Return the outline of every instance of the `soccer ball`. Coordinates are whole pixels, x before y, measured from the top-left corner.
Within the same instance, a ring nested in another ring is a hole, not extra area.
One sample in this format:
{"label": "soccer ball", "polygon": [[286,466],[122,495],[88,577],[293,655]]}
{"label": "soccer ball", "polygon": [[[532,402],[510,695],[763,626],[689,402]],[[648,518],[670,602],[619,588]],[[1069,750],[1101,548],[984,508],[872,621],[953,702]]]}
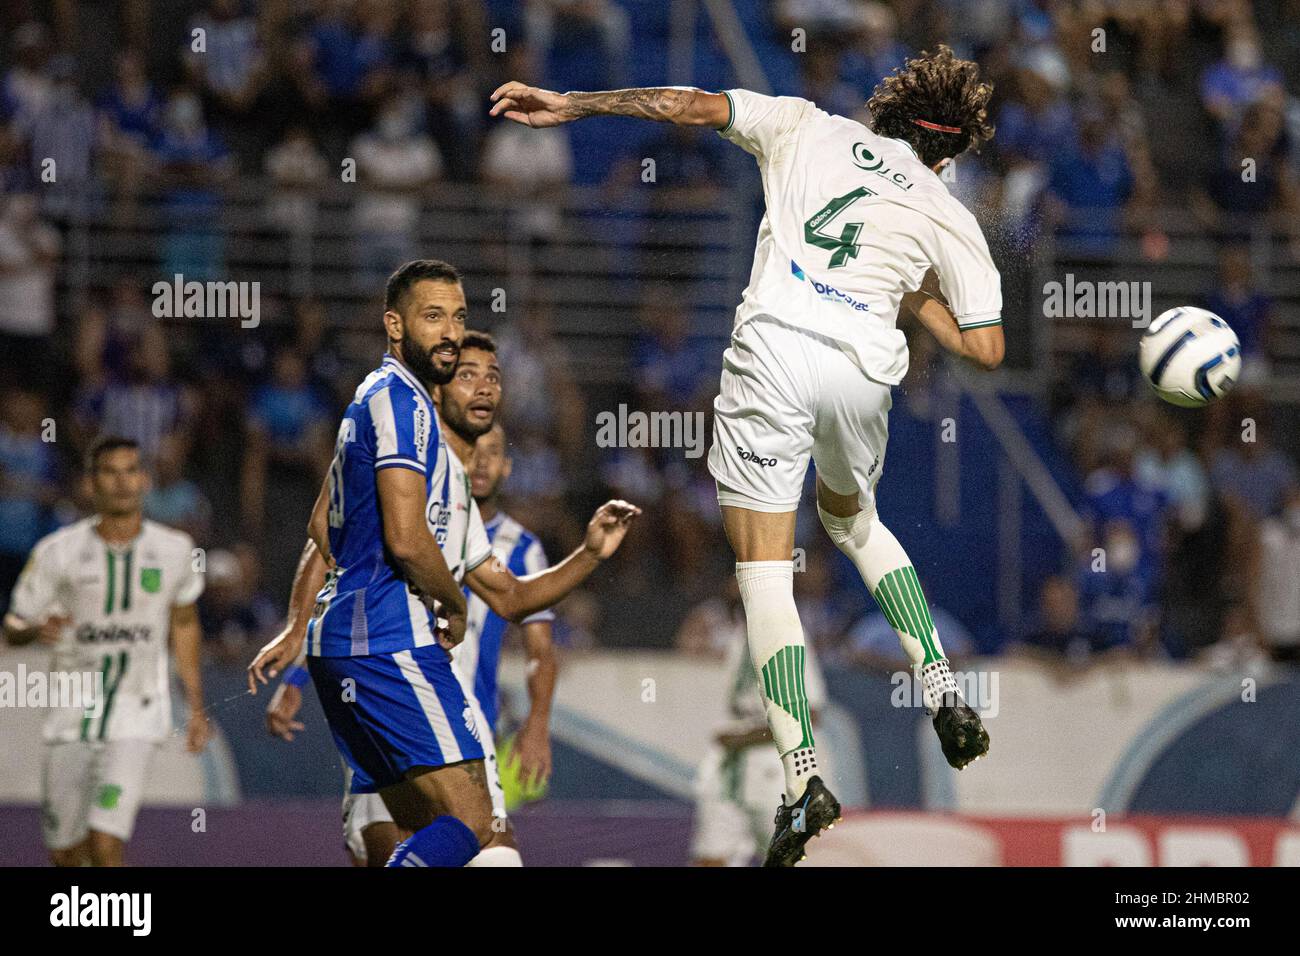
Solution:
{"label": "soccer ball", "polygon": [[1241,363],[1239,340],[1232,329],[1214,313],[1195,307],[1180,307],[1163,312],[1151,324],[1139,342],[1139,362],[1142,373],[1160,398],[1172,404],[1184,407],[1201,407],[1227,393],[1239,375]]}

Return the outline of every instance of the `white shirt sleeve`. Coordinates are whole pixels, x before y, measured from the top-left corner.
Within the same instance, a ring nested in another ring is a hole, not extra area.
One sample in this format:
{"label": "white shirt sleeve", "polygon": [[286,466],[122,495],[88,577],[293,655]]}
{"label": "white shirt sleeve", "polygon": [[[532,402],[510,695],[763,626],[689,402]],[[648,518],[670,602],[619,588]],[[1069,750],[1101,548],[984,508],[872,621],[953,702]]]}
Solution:
{"label": "white shirt sleeve", "polygon": [[33,550],[14,587],[9,610],[29,625],[39,623],[49,616],[57,600],[61,570],[52,542],[48,541],[39,542]]}
{"label": "white shirt sleeve", "polygon": [[776,149],[816,108],[812,102],[796,97],[773,97],[741,89],[723,91],[730,105],[730,119],[727,125],[718,131],[720,136],[732,142],[761,160],[771,156]]}
{"label": "white shirt sleeve", "polygon": [[961,330],[1001,324],[1002,299],[1000,275],[992,260],[986,240],[972,218],[968,224],[940,230],[933,256],[941,290]]}
{"label": "white shirt sleeve", "polygon": [[469,572],[493,556],[492,548],[476,501],[471,498],[469,519],[467,531],[466,548],[465,573]]}
{"label": "white shirt sleeve", "polygon": [[178,583],[173,598],[173,606],[183,607],[194,604],[202,594],[205,584],[204,573],[199,569],[192,540],[186,535],[183,544],[179,550],[175,564]]}

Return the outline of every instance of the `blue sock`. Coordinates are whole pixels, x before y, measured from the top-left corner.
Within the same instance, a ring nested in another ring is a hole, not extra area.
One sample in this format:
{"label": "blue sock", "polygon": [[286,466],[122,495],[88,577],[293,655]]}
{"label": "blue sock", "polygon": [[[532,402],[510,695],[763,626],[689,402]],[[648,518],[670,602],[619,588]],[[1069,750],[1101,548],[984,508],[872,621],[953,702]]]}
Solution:
{"label": "blue sock", "polygon": [[455,817],[445,815],[439,817],[398,845],[385,867],[462,867],[480,851],[478,839],[465,824]]}

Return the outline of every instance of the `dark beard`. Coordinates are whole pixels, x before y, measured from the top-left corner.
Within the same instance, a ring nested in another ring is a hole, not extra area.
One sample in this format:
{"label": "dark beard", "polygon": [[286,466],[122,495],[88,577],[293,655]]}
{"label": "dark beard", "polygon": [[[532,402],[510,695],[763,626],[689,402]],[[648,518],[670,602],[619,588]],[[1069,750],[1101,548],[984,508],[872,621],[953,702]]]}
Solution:
{"label": "dark beard", "polygon": [[472,445],[477,439],[491,430],[496,417],[485,426],[476,426],[471,424],[465,414],[452,403],[448,402],[445,393],[440,410],[442,421],[460,437]]}
{"label": "dark beard", "polygon": [[405,365],[415,374],[418,379],[428,387],[444,384],[450,381],[454,374],[455,369],[454,365],[440,371],[433,362],[432,351],[428,352],[421,351],[408,337],[398,343],[399,356]]}

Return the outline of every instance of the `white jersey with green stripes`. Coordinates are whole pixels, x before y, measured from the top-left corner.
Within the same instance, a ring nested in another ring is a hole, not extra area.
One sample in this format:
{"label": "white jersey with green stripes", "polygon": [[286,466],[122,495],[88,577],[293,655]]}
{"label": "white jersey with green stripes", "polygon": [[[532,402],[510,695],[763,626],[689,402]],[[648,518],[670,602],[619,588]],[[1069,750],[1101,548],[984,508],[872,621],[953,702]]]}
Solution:
{"label": "white jersey with green stripes", "polygon": [[729,90],[730,120],[719,134],[756,157],[764,186],[765,214],[760,224],[750,279],[736,314],[736,328],[761,315],[833,340],[870,378],[895,386],[906,373],[908,361],[904,334],[895,325],[902,294],[916,290],[932,267],[960,327],[971,328],[999,324],[1002,306],[1000,278],[976,219],[904,140],[882,137],[854,120],[829,114],[802,98],[768,96],[744,90]]}
{"label": "white jersey with green stripes", "polygon": [[128,544],[112,546],[97,533],[98,517],[90,517],[56,531],[37,542],[15,587],[10,611],[33,624],[56,614],[72,619],[53,648],[51,672],[102,675],[102,702],[89,713],[81,708],[52,708],[43,730],[46,742],[99,741],[164,738],[171,730],[169,637],[172,608],[193,604],[203,591],[203,576],[189,535],[146,519],[138,536]]}

